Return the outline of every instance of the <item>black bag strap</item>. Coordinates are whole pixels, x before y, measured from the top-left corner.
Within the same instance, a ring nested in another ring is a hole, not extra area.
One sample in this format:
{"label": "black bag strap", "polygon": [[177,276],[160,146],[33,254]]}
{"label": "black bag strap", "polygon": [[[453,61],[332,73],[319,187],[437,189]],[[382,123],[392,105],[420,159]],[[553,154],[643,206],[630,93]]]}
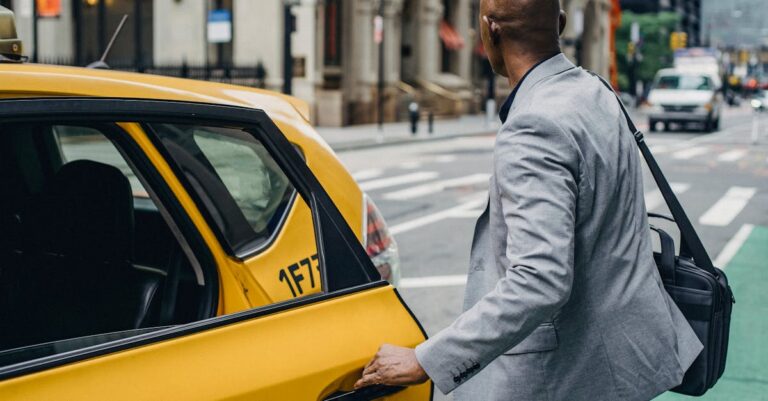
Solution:
{"label": "black bag strap", "polygon": [[615,95],[623,114],[640,150],[665,201],[681,233],[681,245],[680,256],[692,258],[696,265],[716,276],[717,274],[710,258],[699,237],[684,210],[665,177],[661,169],[644,140],[642,132],[638,130],[622,102],[610,84],[597,74],[590,73],[595,76]]}

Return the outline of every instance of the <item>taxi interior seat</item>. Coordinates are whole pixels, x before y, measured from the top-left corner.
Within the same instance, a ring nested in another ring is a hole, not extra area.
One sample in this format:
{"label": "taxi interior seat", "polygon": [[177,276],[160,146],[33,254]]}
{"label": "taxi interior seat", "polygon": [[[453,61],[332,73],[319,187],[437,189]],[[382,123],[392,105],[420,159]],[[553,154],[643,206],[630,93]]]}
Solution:
{"label": "taxi interior seat", "polygon": [[23,282],[25,293],[16,318],[18,336],[13,347],[82,336],[147,327],[154,324],[158,313],[164,275],[162,271],[136,268],[133,263],[135,229],[133,200],[129,180],[115,167],[87,160],[78,160],[63,165],[39,197],[29,205],[28,212],[22,214],[25,241]]}

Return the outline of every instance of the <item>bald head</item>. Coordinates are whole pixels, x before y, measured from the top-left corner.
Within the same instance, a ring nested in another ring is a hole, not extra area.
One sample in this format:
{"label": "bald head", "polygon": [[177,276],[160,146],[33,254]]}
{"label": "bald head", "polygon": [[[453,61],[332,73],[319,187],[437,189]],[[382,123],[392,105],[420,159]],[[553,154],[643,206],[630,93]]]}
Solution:
{"label": "bald head", "polygon": [[522,69],[539,60],[560,51],[559,42],[559,36],[565,24],[565,16],[561,12],[559,0],[480,0],[481,34],[485,48],[492,66],[496,72],[513,80],[516,74],[509,69]]}
{"label": "bald head", "polygon": [[497,25],[499,29],[491,29],[494,41],[502,40],[515,41],[529,43],[534,46],[558,44],[560,25],[560,7],[559,0],[482,0],[481,5],[481,14],[488,18],[488,23]]}

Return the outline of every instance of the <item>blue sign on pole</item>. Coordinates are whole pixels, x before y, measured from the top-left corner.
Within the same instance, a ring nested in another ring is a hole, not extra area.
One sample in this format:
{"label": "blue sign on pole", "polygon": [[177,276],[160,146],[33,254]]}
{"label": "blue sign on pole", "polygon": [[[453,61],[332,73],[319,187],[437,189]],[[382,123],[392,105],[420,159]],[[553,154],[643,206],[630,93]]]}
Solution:
{"label": "blue sign on pole", "polygon": [[232,22],[231,11],[223,9],[219,9],[217,10],[211,10],[208,15],[207,31],[208,43],[226,43],[231,41],[232,37]]}

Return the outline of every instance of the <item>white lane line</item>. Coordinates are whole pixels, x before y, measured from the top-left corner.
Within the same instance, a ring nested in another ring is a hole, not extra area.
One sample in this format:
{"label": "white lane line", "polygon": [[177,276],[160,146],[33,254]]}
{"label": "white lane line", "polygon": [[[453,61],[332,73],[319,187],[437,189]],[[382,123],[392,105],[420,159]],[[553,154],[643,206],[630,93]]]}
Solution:
{"label": "white lane line", "polygon": [[663,145],[657,145],[655,146],[650,146],[649,148],[653,154],[659,154],[668,152],[671,149],[667,146]]}
{"label": "white lane line", "polygon": [[427,215],[389,227],[389,232],[393,235],[397,235],[452,217],[454,213],[462,212],[476,208],[483,205],[487,202],[487,193],[478,193],[475,199],[451,208]]}
{"label": "white lane line", "polygon": [[747,150],[741,149],[736,149],[724,153],[718,156],[717,160],[721,162],[733,162],[737,161],[743,157],[747,154]]}
{"label": "white lane line", "polygon": [[407,161],[399,164],[398,168],[399,167],[403,169],[415,169],[420,168],[422,164],[420,162],[414,161]]}
{"label": "white lane line", "polygon": [[363,182],[359,184],[360,188],[364,191],[367,191],[389,187],[417,182],[425,181],[436,178],[439,174],[437,172],[425,171],[424,172],[420,172],[397,176],[384,178]]}
{"label": "white lane line", "polygon": [[465,285],[467,281],[467,275],[445,275],[443,276],[433,276],[413,278],[401,278],[399,288],[427,288],[451,286],[458,286]]}
{"label": "white lane line", "polygon": [[758,189],[751,187],[731,187],[722,198],[721,198],[708,210],[699,218],[699,223],[704,225],[721,226],[726,226],[732,222],[735,217],[739,214],[755,194]]}
{"label": "white lane line", "polygon": [[481,183],[487,183],[491,174],[474,174],[468,176],[432,182],[393,192],[384,195],[384,199],[397,200],[407,200],[443,191],[450,188]]}
{"label": "white lane line", "polygon": [[457,159],[456,156],[452,155],[440,155],[433,158],[434,162],[439,163],[449,163],[454,161]]}
{"label": "white lane line", "polygon": [[[645,195],[645,203],[647,211],[651,211],[662,205],[665,202],[661,193],[657,188]],[[690,188],[690,184],[684,183],[676,183],[674,182],[669,184],[674,193],[679,195],[686,192]]]}
{"label": "white lane line", "polygon": [[699,147],[694,147],[678,151],[673,154],[672,157],[679,160],[687,160],[697,156],[699,156],[709,152],[709,148],[705,146],[697,146]]}
{"label": "white lane line", "polygon": [[754,227],[752,224],[744,224],[734,236],[729,241],[714,261],[713,264],[721,269],[725,269],[730,261],[740,249],[751,233]]}
{"label": "white lane line", "polygon": [[453,213],[450,217],[453,218],[471,218],[469,219],[475,218],[475,219],[479,217],[483,212],[483,210],[477,209],[472,209],[474,210],[457,211]]}
{"label": "white lane line", "polygon": [[357,181],[362,181],[371,179],[379,177],[383,174],[383,169],[365,169],[352,174],[353,178]]}

